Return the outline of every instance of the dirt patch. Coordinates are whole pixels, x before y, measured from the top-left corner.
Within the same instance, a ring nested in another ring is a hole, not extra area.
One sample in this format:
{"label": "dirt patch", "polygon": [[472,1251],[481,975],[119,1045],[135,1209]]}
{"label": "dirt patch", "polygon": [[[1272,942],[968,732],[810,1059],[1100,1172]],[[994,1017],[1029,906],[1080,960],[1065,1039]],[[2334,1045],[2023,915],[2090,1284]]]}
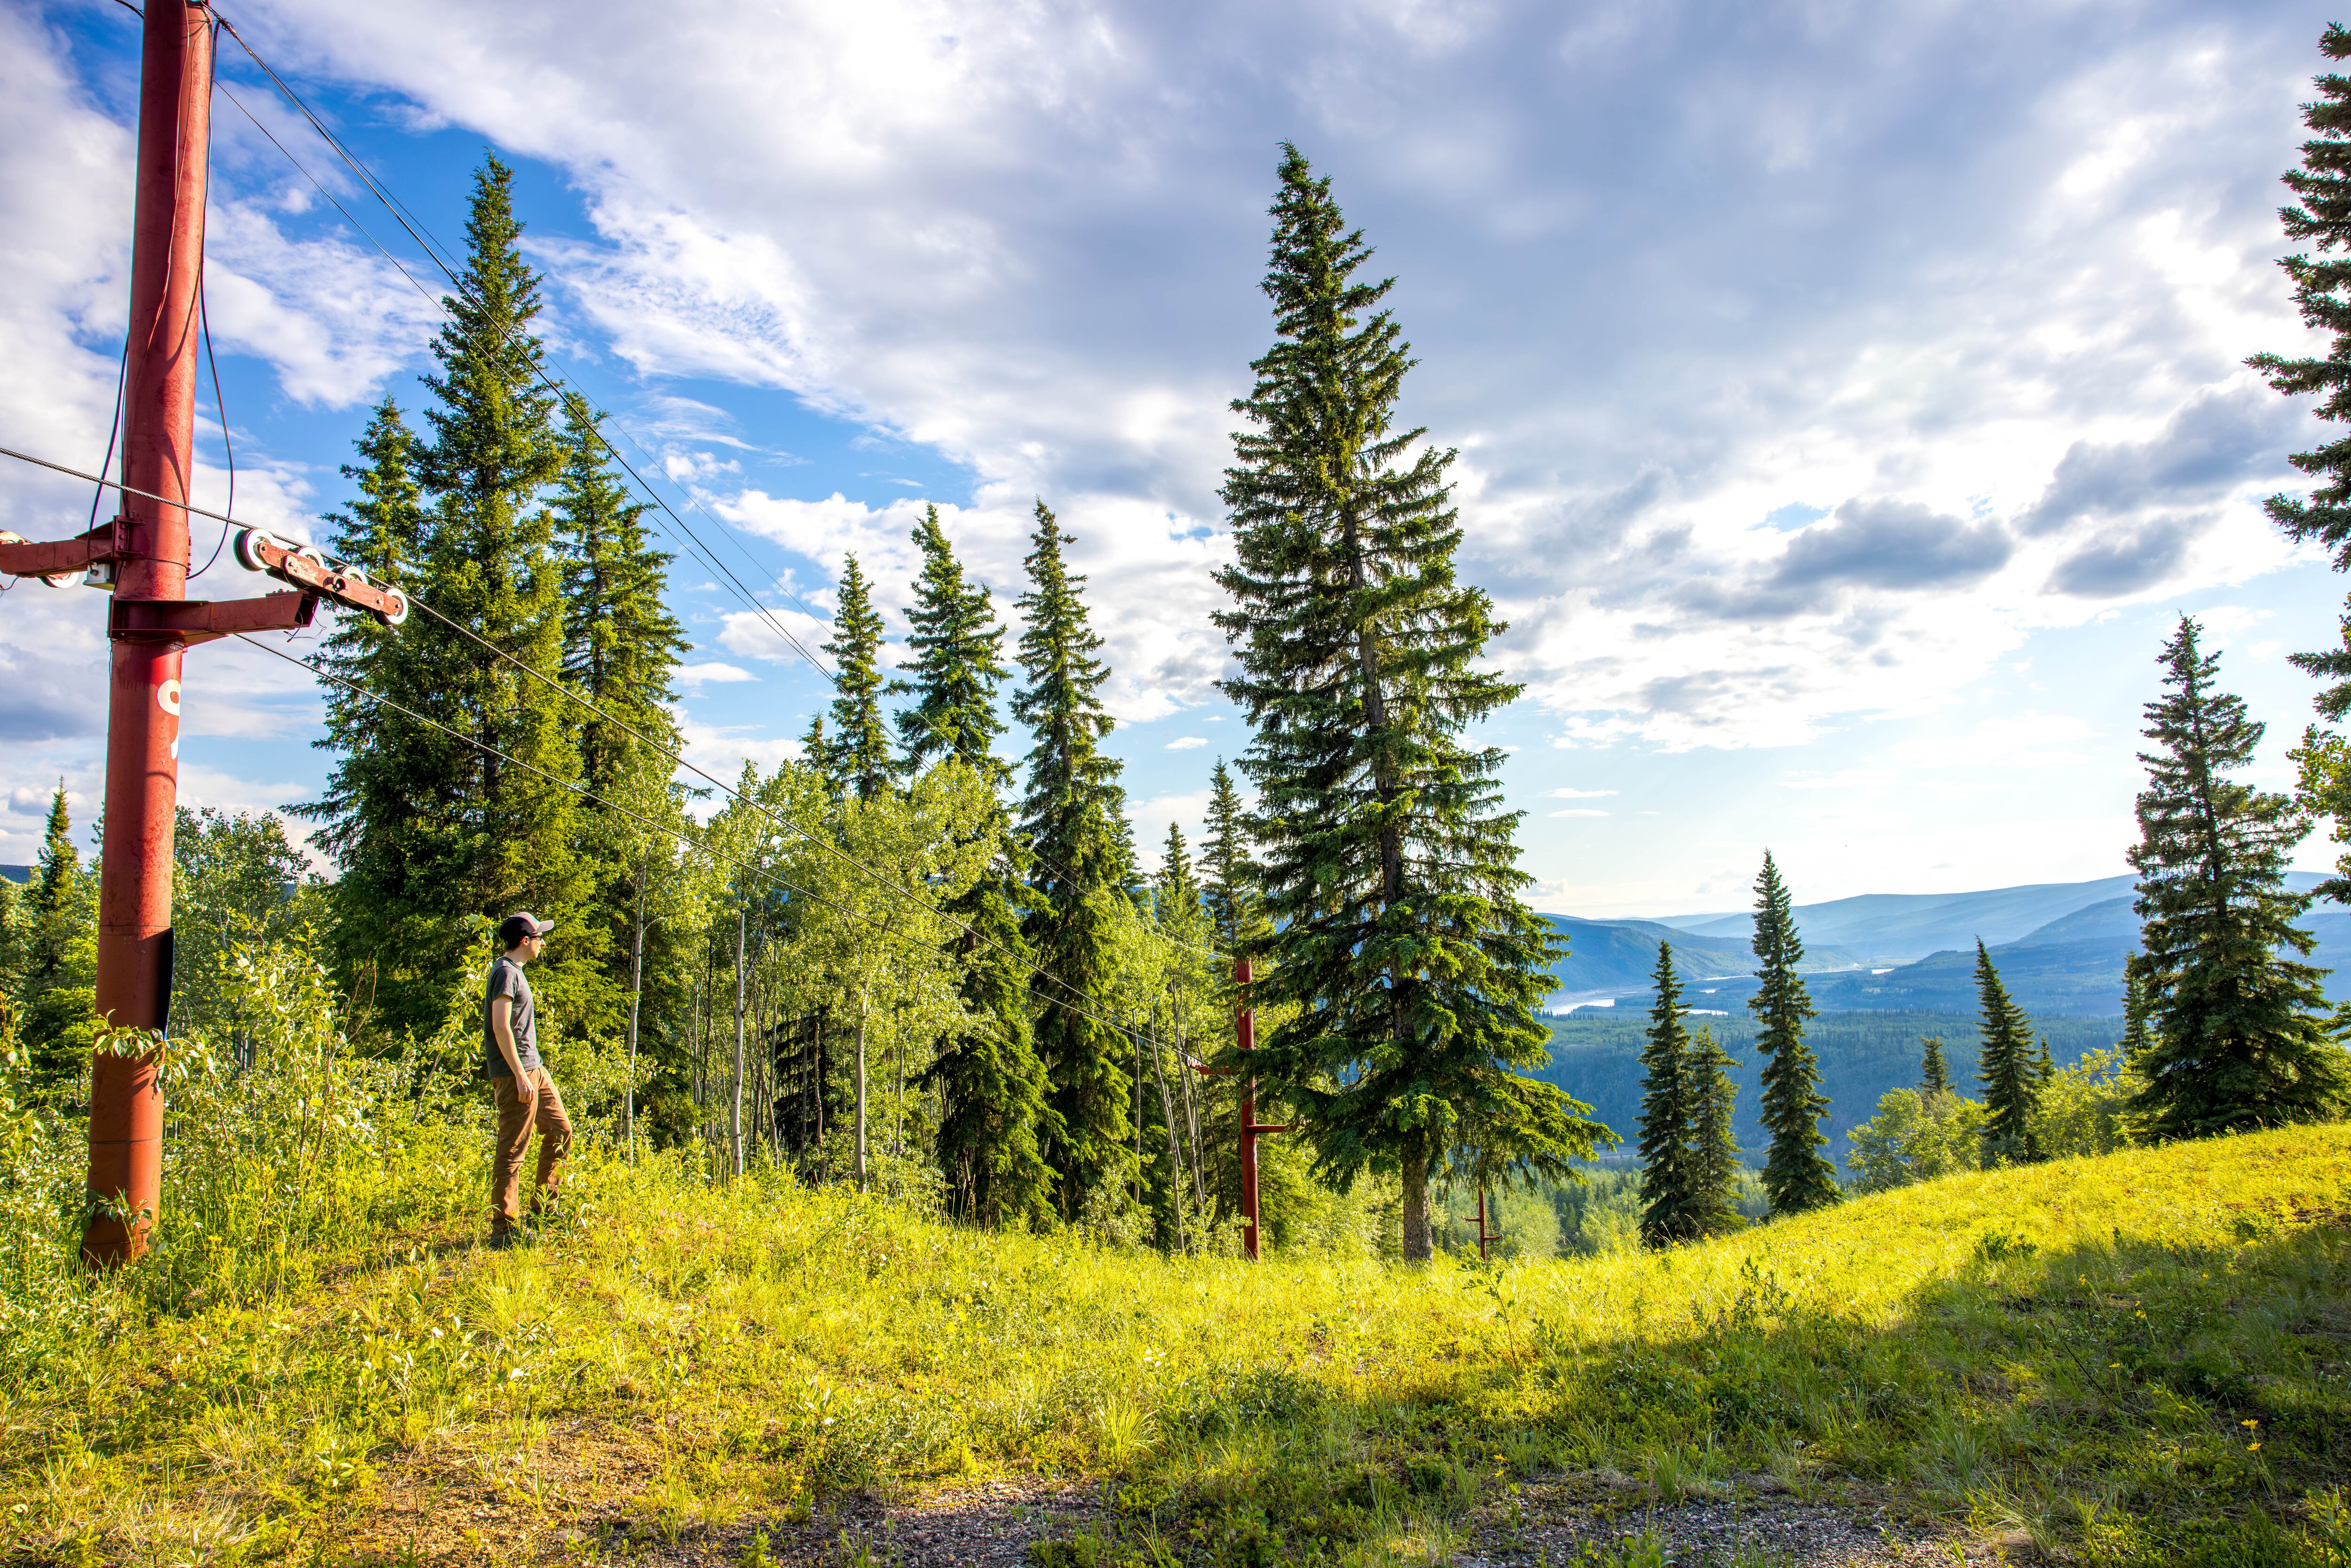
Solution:
{"label": "dirt patch", "polygon": [[1034,1480],[1009,1480],[950,1489],[904,1503],[885,1504],[865,1498],[820,1507],[803,1522],[752,1519],[672,1543],[643,1543],[625,1559],[653,1568],[729,1568],[757,1555],[755,1543],[764,1535],[768,1558],[773,1564],[831,1568],[864,1563],[893,1568],[1016,1568],[1028,1563],[1029,1547],[1040,1541],[1065,1539],[1107,1512],[1098,1489]]}
{"label": "dirt patch", "polygon": [[574,1420],[552,1423],[543,1437],[517,1451],[473,1445],[464,1429],[440,1434],[422,1448],[402,1453],[381,1466],[371,1502],[344,1543],[359,1563],[528,1563],[562,1555],[567,1548],[591,1535],[604,1497],[640,1494],[658,1471],[658,1455],[643,1434],[596,1421]]}
{"label": "dirt patch", "polygon": [[1782,1568],[1875,1568],[1952,1563],[1954,1542],[1920,1528],[1885,1500],[1803,1498],[1772,1475],[1749,1476],[1718,1483],[1706,1495],[1668,1503],[1657,1500],[1648,1487],[1616,1471],[1604,1470],[1530,1478],[1513,1496],[1483,1505],[1477,1511],[1470,1543],[1453,1558],[1453,1568],[1516,1568],[1528,1563],[1573,1564],[1589,1549],[1617,1555],[1646,1538],[1655,1542],[1664,1561],[1691,1568],[1709,1564]]}

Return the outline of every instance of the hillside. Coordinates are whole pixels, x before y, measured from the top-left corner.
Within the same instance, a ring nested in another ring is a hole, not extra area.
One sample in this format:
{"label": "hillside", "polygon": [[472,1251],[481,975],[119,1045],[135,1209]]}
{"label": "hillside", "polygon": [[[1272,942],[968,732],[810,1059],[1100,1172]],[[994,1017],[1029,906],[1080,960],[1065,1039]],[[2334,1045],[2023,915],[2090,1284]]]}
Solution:
{"label": "hillside", "polygon": [[[1743,975],[1752,970],[1755,961],[1746,939],[1698,936],[1651,922],[1591,920],[1558,915],[1543,916],[1570,944],[1569,956],[1554,967],[1559,994],[1580,997],[1644,989],[1653,978],[1660,943],[1672,943],[1678,973],[1694,983]],[[1808,951],[1803,967],[1807,973],[1854,967],[1858,960],[1843,949],[1828,947]]]}
{"label": "hillside", "polygon": [[2346,1521],[2326,1493],[2351,1467],[2351,1396],[2338,1373],[2351,1308],[2351,1129],[2295,1130],[1949,1179],[1664,1255],[1405,1271],[1367,1260],[1187,1260],[954,1228],[852,1193],[749,1181],[715,1191],[664,1164],[587,1166],[570,1221],[537,1247],[502,1255],[464,1247],[449,1230],[356,1236],[319,1285],[254,1301],[193,1301],[156,1317],[95,1296],[88,1332],[1,1386],[0,1551],[9,1561],[943,1562],[987,1540],[1071,1539],[1031,1551],[1041,1565],[1441,1561],[1541,1542],[1552,1562],[1652,1563],[1710,1518],[1743,1521],[1771,1561],[1808,1532],[1869,1543],[1877,1531],[2055,1550],[2086,1562],[2313,1563]]}
{"label": "hillside", "polygon": [[[1979,1042],[1975,1016],[1955,1010],[1949,1012],[1825,1011],[1807,1027],[1807,1040],[1818,1056],[1823,1091],[1832,1102],[1824,1124],[1832,1158],[1844,1159],[1848,1132],[1874,1114],[1880,1097],[1889,1089],[1917,1085],[1924,1035],[1944,1039],[1949,1072],[1972,1092]],[[1631,998],[1611,1009],[1581,1010],[1569,1017],[1551,1019],[1552,1061],[1537,1074],[1593,1106],[1595,1114],[1633,1144],[1642,1093],[1641,1043],[1646,1022],[1645,999]],[[1738,1124],[1742,1145],[1755,1160],[1769,1139],[1758,1123],[1760,1060],[1751,1046],[1757,1028],[1751,1015],[1736,1007],[1725,1014],[1698,1013],[1689,1020],[1692,1027],[1709,1026],[1734,1060]],[[2071,1064],[2090,1050],[2112,1046],[2121,1036],[2119,1018],[2037,1018],[2060,1064]],[[1708,1008],[1719,1008],[1724,998],[1701,991],[1690,999]]]}

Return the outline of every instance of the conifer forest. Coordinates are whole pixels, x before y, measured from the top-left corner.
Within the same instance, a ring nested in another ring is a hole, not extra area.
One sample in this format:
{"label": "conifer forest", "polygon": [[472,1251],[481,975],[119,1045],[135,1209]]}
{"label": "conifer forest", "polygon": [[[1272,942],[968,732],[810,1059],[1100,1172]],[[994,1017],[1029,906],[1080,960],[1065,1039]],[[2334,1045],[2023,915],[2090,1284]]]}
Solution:
{"label": "conifer forest", "polygon": [[[277,666],[318,693],[322,786],[278,812],[177,810],[168,1017],[159,1032],[99,1016],[97,809],[56,785],[38,857],[0,905],[0,1563],[1029,1563],[1040,1567],[2013,1562],[2351,1566],[2351,1005],[2332,1002],[2313,921],[2351,899],[2351,607],[2338,645],[2291,652],[2313,706],[2259,716],[2206,620],[2180,612],[2099,739],[2138,780],[2119,1016],[2046,1017],[1999,938],[1937,953],[1971,1012],[1830,1008],[1827,977],[1889,969],[1823,956],[1786,842],[1745,845],[1734,991],[1683,929],[1629,922],[1646,977],[1604,1015],[1559,1007],[1582,928],[1540,912],[1522,768],[1492,725],[1525,697],[1495,595],[1465,564],[1482,517],[1461,434],[1431,425],[1397,286],[1301,139],[1268,152],[1261,353],[1234,370],[1214,617],[1232,742],[1196,758],[1201,831],[1137,827],[1108,630],[1133,608],[1086,566],[1087,507],[1035,496],[1018,581],[987,581],[942,504],[919,508],[905,580],[845,556],[820,640],[794,641],[827,696],[790,744],[705,772],[684,708],[697,638],[675,591],[691,564],[601,407],[563,378],[523,181],[482,155],[423,374],[355,415],[318,559],[405,596],[405,619],[333,611]],[[2243,344],[2252,372],[2325,424],[2269,523],[2351,570],[2351,31],[2330,26],[2284,211],[2283,281],[2319,349],[2299,357]],[[84,1258],[95,1071],[121,1057],[157,1062],[164,1106],[162,1197],[119,1266]],[[548,932],[527,972],[538,1050],[571,1126],[558,1179],[494,1216],[491,1164],[516,1088],[484,990],[522,910]],[[2258,756],[2273,724],[2297,733],[2287,781]],[[2294,858],[2322,835],[2342,853],[2314,887]]]}

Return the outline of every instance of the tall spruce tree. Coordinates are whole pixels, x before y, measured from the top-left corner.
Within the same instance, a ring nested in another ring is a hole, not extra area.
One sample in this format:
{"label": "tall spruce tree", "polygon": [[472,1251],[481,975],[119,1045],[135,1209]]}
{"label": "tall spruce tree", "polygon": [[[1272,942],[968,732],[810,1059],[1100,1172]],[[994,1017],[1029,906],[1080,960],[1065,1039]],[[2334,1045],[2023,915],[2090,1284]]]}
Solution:
{"label": "tall spruce tree", "polygon": [[1642,1163],[1640,1231],[1645,1246],[1660,1249],[1699,1237],[1695,1188],[1692,1062],[1679,979],[1674,968],[1670,946],[1661,942],[1654,978],[1656,998],[1642,1054],[1643,1092],[1638,1146]]}
{"label": "tall spruce tree", "polygon": [[575,392],[565,399],[560,469],[551,498],[554,546],[562,559],[562,667],[573,688],[611,719],[573,709],[583,783],[598,794],[611,794],[648,766],[670,768],[654,748],[676,751],[679,742],[672,710],[676,701],[675,673],[689,647],[683,626],[664,602],[666,571],[674,557],[653,546],[642,521],[650,506],[634,498],[611,465],[595,412]]}
{"label": "tall spruce tree", "polygon": [[1762,1179],[1774,1216],[1802,1211],[1835,1202],[1840,1196],[1834,1165],[1821,1153],[1828,1142],[1820,1126],[1830,1103],[1821,1092],[1817,1060],[1804,1040],[1804,1021],[1816,1015],[1798,969],[1804,953],[1789,894],[1768,849],[1758,880],[1752,949],[1759,962],[1759,988],[1748,1005],[1759,1017],[1758,1050],[1765,1059],[1761,1074],[1761,1119],[1771,1136]]}
{"label": "tall spruce tree", "polygon": [[[2351,78],[2331,71],[2313,78],[2319,99],[2302,107],[2312,138],[2303,144],[2303,166],[2282,176],[2295,202],[2279,210],[2286,239],[2314,244],[2318,256],[2299,253],[2281,258],[2305,327],[2330,334],[2328,353],[2294,359],[2263,352],[2247,361],[2281,393],[2294,397],[2321,395],[2314,415],[2333,424],[2351,421]],[[2288,458],[2298,470],[2324,482],[2304,500],[2278,494],[2265,503],[2270,517],[2293,538],[2322,543],[2334,552],[2336,570],[2351,570],[2351,434]],[[2351,646],[2341,651],[2295,658],[2306,670],[2335,678],[2329,717],[2341,717],[2351,700]],[[2321,34],[2319,51],[2331,61],[2351,57],[2351,30],[2332,23]]]}
{"label": "tall spruce tree", "polygon": [[1229,768],[1220,757],[1213,768],[1204,847],[1204,903],[1221,951],[1229,956],[1241,955],[1264,923],[1251,850],[1250,825]]}
{"label": "tall spruce tree", "polygon": [[1453,455],[1393,422],[1410,350],[1381,301],[1392,284],[1355,277],[1372,254],[1295,146],[1283,147],[1266,292],[1273,304],[1277,340],[1259,361],[1221,494],[1235,525],[1235,561],[1217,576],[1235,604],[1217,619],[1237,647],[1238,674],[1224,685],[1256,729],[1243,767],[1260,787],[1259,834],[1273,966],[1258,998],[1293,1010],[1270,1031],[1259,1059],[1270,1092],[1301,1111],[1322,1170],[1343,1180],[1370,1166],[1401,1177],[1405,1257],[1430,1257],[1429,1176],[1440,1164],[1468,1165],[1478,1178],[1538,1174],[1562,1179],[1607,1132],[1557,1088],[1525,1074],[1550,1060],[1536,1008],[1552,985],[1554,934],[1523,902],[1513,813],[1499,802],[1500,748],[1467,745],[1463,732],[1511,701],[1521,688],[1479,666],[1488,641],[1500,630],[1485,593],[1457,581],[1453,559],[1462,536],[1447,476]]}
{"label": "tall spruce tree", "polygon": [[1922,1094],[1949,1094],[1954,1092],[1944,1058],[1944,1044],[1939,1037],[1929,1035],[1922,1038],[1922,1061],[1920,1089]]}
{"label": "tall spruce tree", "polygon": [[2124,1030],[2119,1044],[2125,1062],[2136,1068],[2139,1064],[2152,1043],[2150,1011],[2143,971],[2145,961],[2143,954],[2135,951],[2126,961],[2123,1002]]}
{"label": "tall spruce tree", "polygon": [[1128,1041],[1106,1022],[1121,1006],[1110,990],[1117,969],[1118,901],[1132,868],[1124,848],[1120,765],[1099,749],[1114,723],[1097,694],[1109,674],[1081,593],[1085,579],[1068,570],[1063,547],[1074,541],[1040,499],[1026,567],[1029,587],[1018,601],[1025,622],[1018,651],[1024,681],[1012,704],[1013,715],[1033,735],[1019,827],[1036,854],[1025,931],[1041,973],[1032,986],[1038,1053],[1046,1065],[1056,1118],[1047,1158],[1060,1175],[1062,1215],[1074,1219],[1092,1195],[1125,1181],[1132,1164]]}
{"label": "tall spruce tree", "polygon": [[1979,996],[1980,1045],[1979,1080],[1984,1088],[1987,1118],[1982,1137],[1986,1164],[2038,1161],[2042,1154],[2032,1135],[2032,1122],[2039,1104],[2042,1078],[2033,1048],[2030,1019],[2007,993],[1981,938],[1978,939],[1975,975]]}
{"label": "tall spruce tree", "polygon": [[995,708],[996,695],[1008,673],[1003,662],[1004,632],[987,586],[970,582],[939,521],[935,506],[928,506],[912,534],[923,561],[909,614],[911,659],[904,677],[890,684],[891,695],[913,695],[915,703],[894,716],[905,771],[913,775],[940,757],[959,757],[999,785],[1008,782],[1010,770],[990,749],[1005,727]]}
{"label": "tall spruce tree", "polygon": [[[361,566],[373,579],[424,593],[425,506],[417,469],[422,443],[388,394],[374,410],[355,448],[360,463],[342,465],[340,472],[356,486],[358,497],[328,518],[337,558]],[[297,811],[326,821],[311,839],[337,865],[349,869],[366,854],[387,854],[400,825],[370,821],[342,790],[344,781],[368,785],[372,798],[399,773],[398,749],[415,725],[341,683],[326,684],[323,735],[313,747],[337,753],[342,759],[322,801]],[[323,641],[320,664],[367,691],[382,689],[393,668],[406,664],[404,650],[392,644],[399,632],[369,615],[337,615]],[[352,973],[375,962],[372,946],[355,932],[340,935],[339,948]]]}
{"label": "tall spruce tree", "polygon": [[1692,1039],[1687,1058],[1692,1130],[1688,1157],[1690,1202],[1688,1213],[1693,1228],[1700,1236],[1720,1235],[1741,1228],[1747,1223],[1735,1206],[1741,1162],[1735,1124],[1736,1084],[1730,1074],[1735,1063],[1715,1039],[1710,1028],[1701,1028]]}
{"label": "tall spruce tree", "polygon": [[2136,801],[2142,839],[2127,857],[2138,876],[2136,909],[2142,918],[2140,977],[2158,1028],[2138,1065],[2146,1083],[2136,1103],[2159,1136],[2191,1137],[2331,1118],[2351,1102],[2351,1071],[2327,1016],[2320,970],[2306,962],[2314,938],[2296,924],[2312,899],[2285,886],[2289,857],[2311,826],[2293,800],[2228,779],[2252,760],[2265,727],[2248,718],[2241,699],[2218,689],[2218,656],[2199,652],[2198,623],[2184,616],[2162,655],[2166,693],[2146,706],[2148,783]]}
{"label": "tall spruce tree", "polygon": [[[2303,165],[2282,177],[2295,201],[2279,211],[2287,239],[2314,245],[2316,256],[2304,250],[2281,258],[2304,326],[2329,334],[2325,356],[2256,355],[2247,361],[2284,396],[2319,398],[2311,413],[2332,425],[2351,422],[2351,79],[2331,70],[2314,78],[2318,98],[2302,108],[2312,138],[2303,144]],[[2275,494],[2265,504],[2270,517],[2290,538],[2327,547],[2337,572],[2351,569],[2351,433],[2288,458],[2300,471],[2321,482],[2304,499]],[[2351,744],[2338,729],[2313,725],[2294,757],[2302,768],[2298,795],[2304,809],[2332,820],[2331,838],[2338,846],[2335,875],[2315,889],[2318,897],[2351,901]],[[2297,667],[2326,682],[2314,705],[2327,726],[2340,724],[2351,709],[2351,606],[2346,606],[2335,647],[2291,656]],[[2318,49],[2330,61],[2351,57],[2351,30],[2331,23],[2321,35]]]}
{"label": "tall spruce tree", "polygon": [[[552,494],[553,545],[562,564],[562,667],[569,683],[595,710],[568,709],[585,786],[600,799],[582,803],[580,846],[590,883],[580,912],[605,946],[604,991],[625,999],[627,1044],[637,1051],[649,991],[656,1014],[684,1004],[687,932],[680,922],[664,920],[664,894],[680,883],[670,832],[685,828],[684,792],[673,781],[680,738],[674,720],[675,672],[689,647],[683,626],[663,601],[671,555],[654,547],[643,522],[650,506],[635,499],[614,470],[593,409],[576,392],[563,399],[562,465]],[[671,1092],[690,1085],[690,1069],[681,1048],[670,1045],[653,1052]],[[628,1131],[634,1134],[633,1098]]]}
{"label": "tall spruce tree", "polygon": [[1019,925],[1027,857],[999,801],[1011,770],[991,749],[1004,727],[995,712],[997,694],[1008,674],[1001,653],[1005,633],[986,587],[969,583],[933,507],[913,531],[924,562],[909,616],[913,659],[890,691],[914,698],[895,718],[909,778],[941,761],[955,760],[971,768],[999,800],[986,827],[1000,846],[995,861],[948,910],[968,930],[956,929],[948,944],[963,961],[961,994],[972,1016],[968,1029],[945,1043],[924,1080],[943,1098],[935,1144],[940,1168],[948,1175],[958,1212],[983,1226],[1048,1226],[1054,1217],[1055,1184],[1044,1151],[1058,1131],[1043,1065],[1036,1054],[1029,997],[1028,943]]}
{"label": "tall spruce tree", "polygon": [[1171,821],[1163,845],[1160,872],[1153,880],[1154,907],[1164,927],[1193,925],[1195,916],[1205,912],[1205,901],[1187,844],[1177,823]]}
{"label": "tall spruce tree", "polygon": [[830,748],[831,773],[861,800],[872,799],[891,785],[895,771],[880,700],[885,685],[880,669],[884,622],[872,603],[870,587],[854,555],[848,555],[840,582],[832,636],[820,646],[834,661],[834,697],[831,706],[833,735]]}
{"label": "tall spruce tree", "polygon": [[28,1053],[36,1082],[47,1084],[71,1083],[85,1068],[95,1037],[96,876],[84,869],[73,841],[67,791],[61,779],[52,797],[42,846],[26,889],[25,929],[16,977],[20,1038]]}
{"label": "tall spruce tree", "polygon": [[[569,1025],[590,1029],[617,1026],[618,1017],[596,1017],[590,993],[605,959],[605,933],[576,917],[589,885],[578,847],[576,798],[562,786],[579,774],[565,701],[497,655],[550,673],[562,656],[561,579],[540,494],[563,465],[532,325],[539,311],[538,277],[523,264],[508,168],[492,157],[477,173],[466,227],[467,256],[456,293],[444,299],[450,318],[432,347],[441,371],[423,379],[433,399],[423,411],[433,438],[405,453],[423,494],[418,567],[405,580],[417,597],[498,651],[487,650],[431,616],[417,615],[360,659],[359,683],[455,730],[474,744],[371,707],[368,744],[348,746],[349,729],[331,729],[320,744],[340,754],[324,797],[303,810],[328,824],[319,840],[339,864],[337,930],[347,968],[373,971],[378,1010],[389,1024],[424,1031],[440,1024],[452,966],[488,956],[482,923],[523,906],[571,930],[534,971],[534,986]],[[375,489],[361,481],[371,504],[393,493],[392,470],[379,462]]]}

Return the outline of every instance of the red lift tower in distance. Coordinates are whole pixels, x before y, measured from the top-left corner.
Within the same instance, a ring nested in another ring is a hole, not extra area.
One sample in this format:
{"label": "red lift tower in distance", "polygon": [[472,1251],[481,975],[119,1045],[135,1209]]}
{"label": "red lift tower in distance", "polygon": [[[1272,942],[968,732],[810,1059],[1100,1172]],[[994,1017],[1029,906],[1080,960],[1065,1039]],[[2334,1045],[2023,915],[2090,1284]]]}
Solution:
{"label": "red lift tower in distance", "polygon": [[[130,315],[126,354],[119,515],[73,539],[35,543],[0,533],[0,572],[66,585],[86,572],[113,593],[108,614],[110,663],[95,1003],[97,1014],[116,1029],[163,1030],[171,993],[172,894],[183,655],[188,646],[227,635],[308,626],[321,597],[399,622],[406,614],[404,597],[264,536],[239,540],[239,559],[291,585],[292,591],[216,603],[186,601],[196,371],[201,349],[199,287],[204,252],[214,18],[203,0],[148,0],[144,10]],[[162,1121],[157,1053],[93,1056],[85,1262],[106,1267],[140,1256],[159,1207]]]}
{"label": "red lift tower in distance", "polygon": [[[1247,1257],[1253,1262],[1260,1259],[1259,1187],[1257,1142],[1259,1136],[1290,1131],[1290,1124],[1262,1124],[1256,1122],[1256,1079],[1251,1075],[1243,1079],[1238,1113],[1244,1245]],[[1254,1015],[1249,990],[1253,977],[1249,959],[1236,959],[1235,976],[1238,996],[1236,1021],[1238,1048],[1244,1051],[1254,1051]]]}

